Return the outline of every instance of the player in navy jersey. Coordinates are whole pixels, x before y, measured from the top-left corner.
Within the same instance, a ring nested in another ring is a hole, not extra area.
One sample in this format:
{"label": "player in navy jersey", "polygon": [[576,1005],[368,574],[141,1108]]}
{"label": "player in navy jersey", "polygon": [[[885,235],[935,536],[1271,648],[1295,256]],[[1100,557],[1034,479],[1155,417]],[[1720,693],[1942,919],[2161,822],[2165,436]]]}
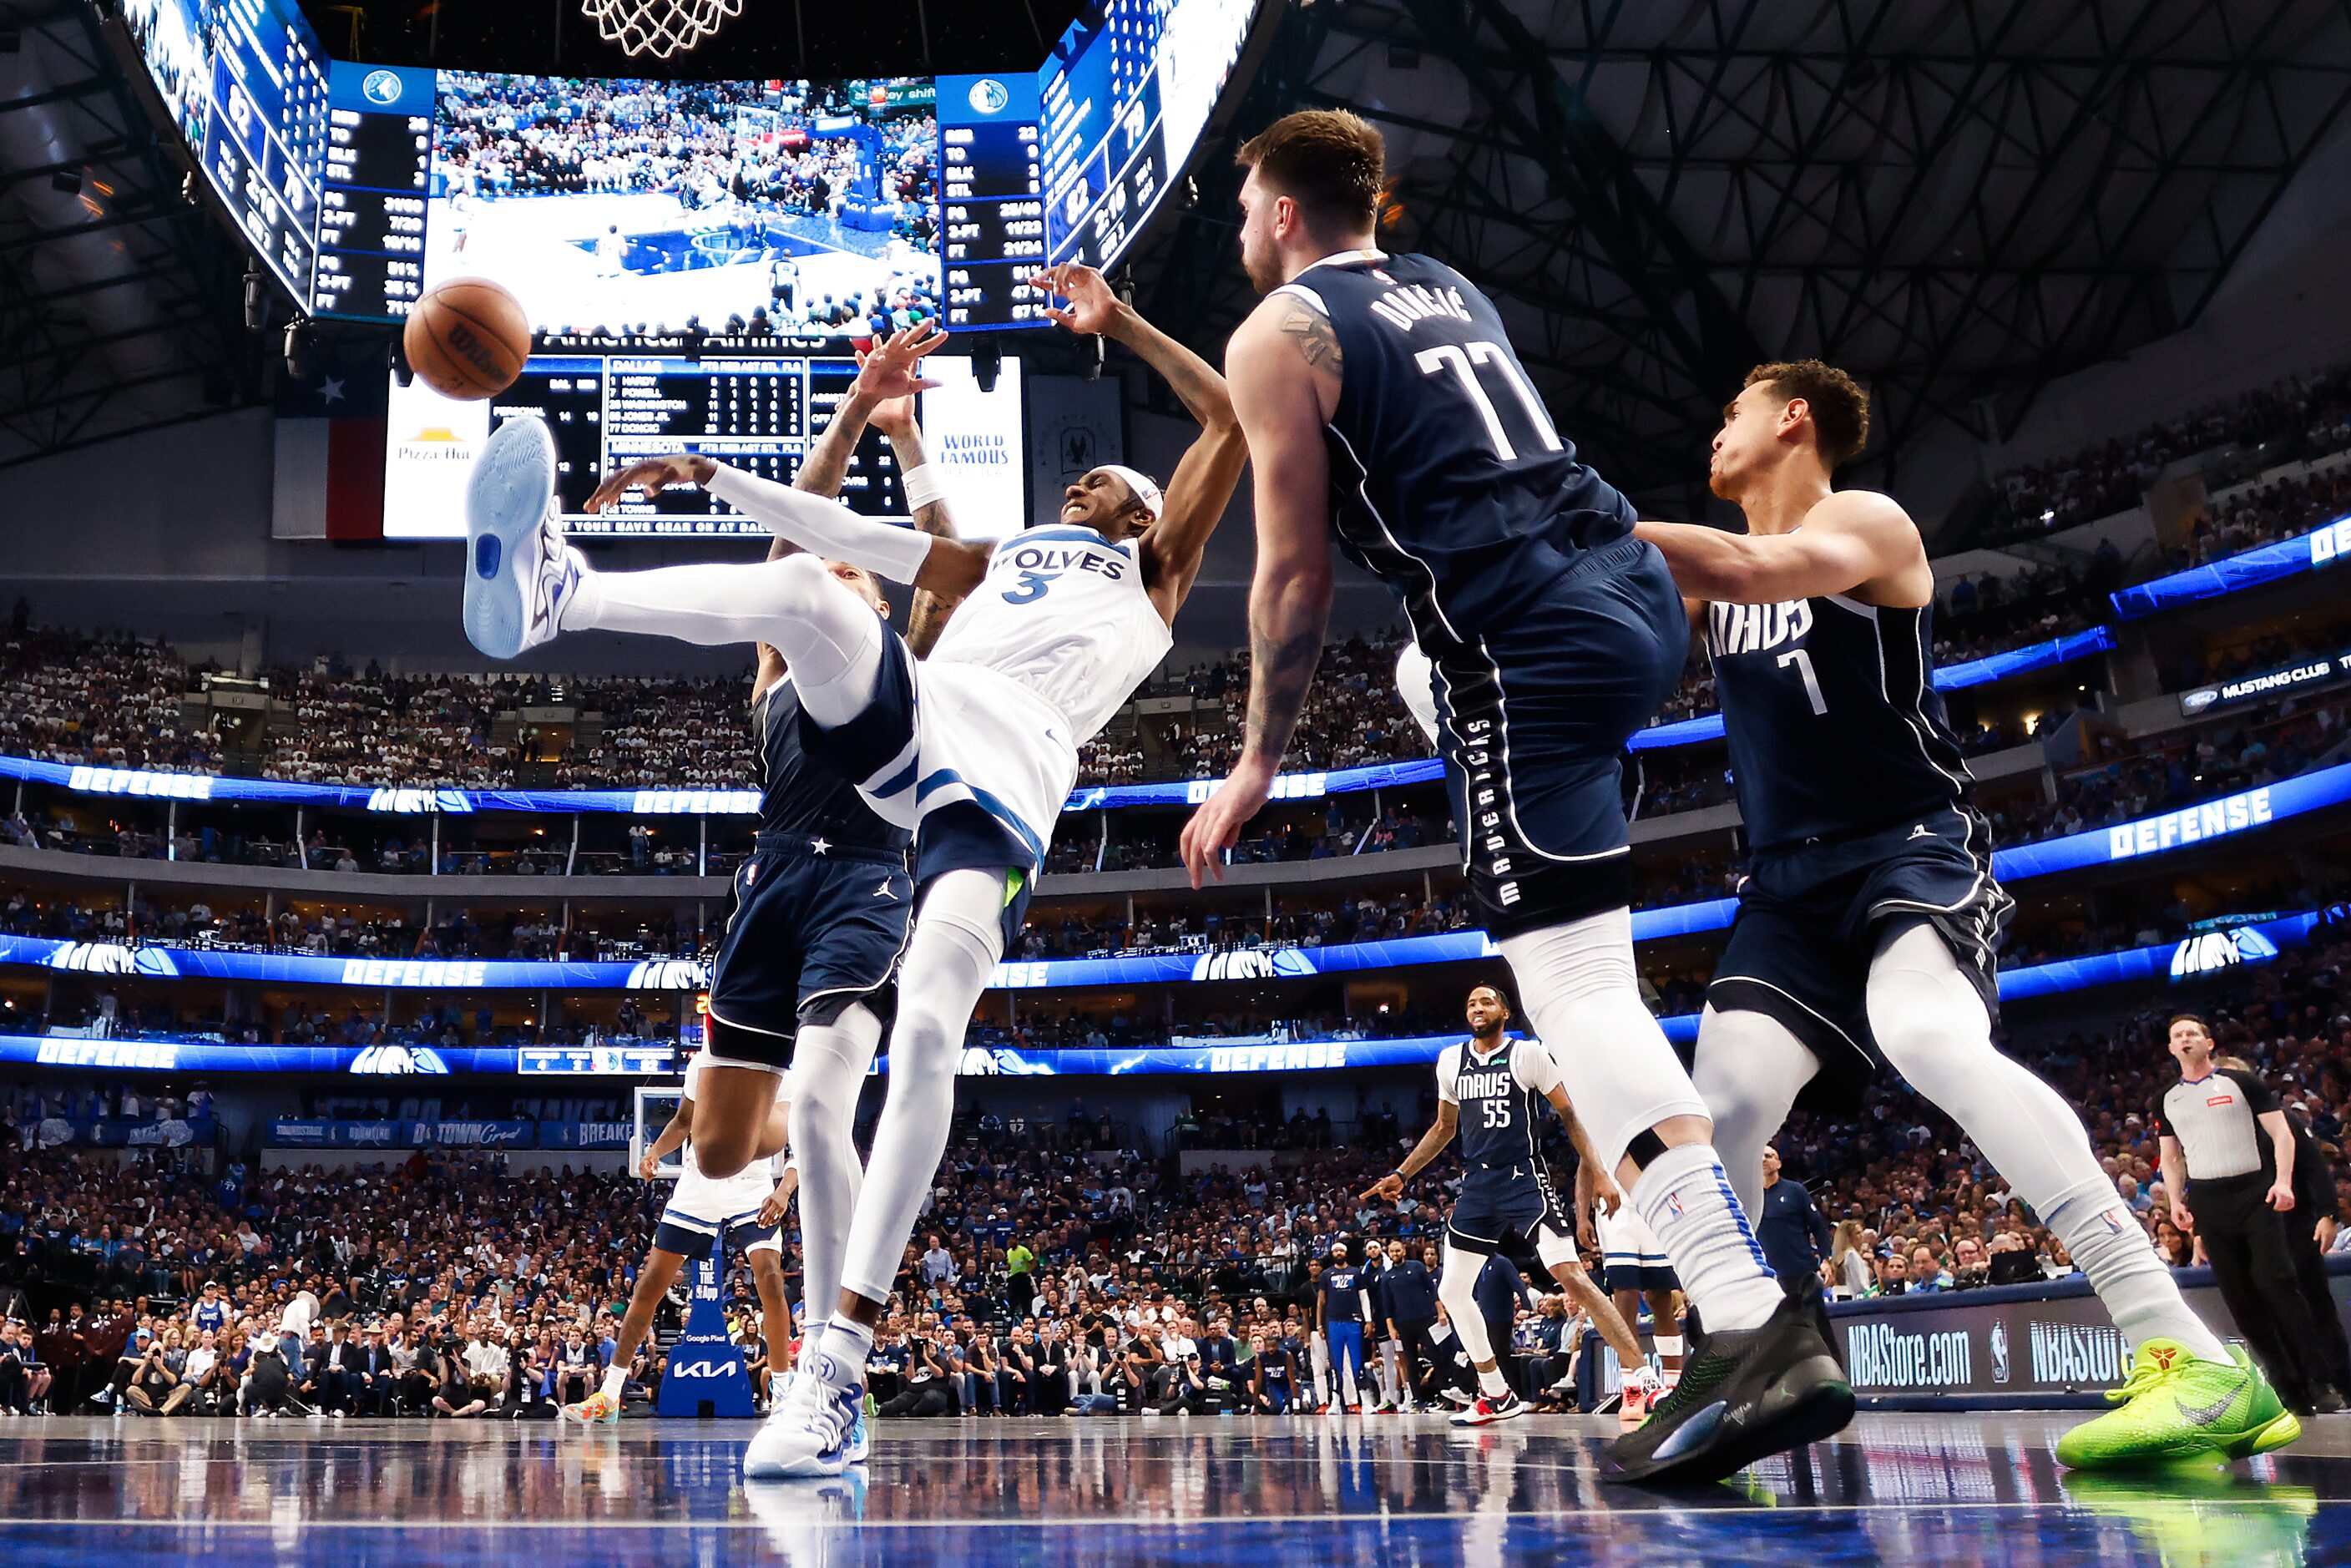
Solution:
{"label": "player in navy jersey", "polygon": [[1226,356],[1232,397],[1254,469],[1258,558],[1251,602],[1252,681],[1244,747],[1231,775],[1186,826],[1182,851],[1196,885],[1266,800],[1311,685],[1332,592],[1332,539],[1391,586],[1436,671],[1447,771],[1473,902],[1512,969],[1534,1033],[1553,1043],[1567,1089],[1602,1159],[1659,1237],[1711,1332],[1681,1384],[1691,1396],[1615,1444],[1603,1468],[1613,1479],[1708,1479],[1840,1429],[1852,1416],[1855,1396],[1809,1315],[1776,1282],[1715,1155],[1705,1104],[1641,997],[1631,948],[1629,840],[1619,793],[1619,752],[1676,686],[1687,644],[1678,596],[1657,550],[1634,534],[1635,508],[1584,463],[1548,418],[1494,307],[1469,281],[1435,259],[1374,248],[1385,165],[1379,134],[1346,112],[1311,110],[1282,118],[1242,148],[1243,265],[1266,298],[1234,335]]}
{"label": "player in navy jersey", "polygon": [[1348,1246],[1343,1241],[1332,1242],[1327,1264],[1316,1284],[1316,1328],[1323,1334],[1328,1351],[1332,1383],[1324,1410],[1327,1415],[1361,1414],[1360,1381],[1367,1375],[1364,1362],[1364,1325],[1374,1319],[1371,1300],[1372,1282],[1369,1270],[1350,1261]]}
{"label": "player in navy jersey", "polygon": [[[1585,1312],[1619,1356],[1629,1378],[1645,1377],[1648,1366],[1628,1325],[1583,1269],[1575,1239],[1593,1234],[1588,1215],[1603,1206],[1613,1214],[1622,1203],[1621,1192],[1602,1167],[1573,1113],[1552,1054],[1534,1040],[1511,1040],[1505,1032],[1512,1012],[1498,988],[1473,987],[1465,1004],[1470,1040],[1445,1048],[1437,1065],[1437,1118],[1397,1166],[1361,1196],[1395,1202],[1411,1176],[1436,1160],[1458,1134],[1466,1175],[1448,1222],[1437,1292],[1459,1333],[1480,1386],[1475,1403],[1452,1417],[1455,1425],[1481,1426],[1523,1414],[1527,1407],[1505,1380],[1474,1300],[1485,1261],[1516,1235],[1530,1240],[1545,1270]],[[1537,1097],[1549,1101],[1578,1152],[1575,1216],[1572,1218],[1556,1196],[1536,1136]]]}
{"label": "player in navy jersey", "polygon": [[[1802,1092],[1817,1082],[1851,1104],[1855,1080],[1882,1060],[1953,1119],[2071,1251],[2144,1366],[2126,1407],[2066,1434],[2057,1455],[2067,1465],[2129,1463],[2196,1451],[2231,1452],[2228,1406],[2258,1405],[2259,1372],[2237,1360],[2186,1305],[2167,1268],[2101,1168],[2078,1114],[2049,1085],[1993,1047],[1994,943],[2011,904],[1992,877],[1988,826],[1969,803],[1970,780],[1931,679],[1932,570],[1917,525],[1886,495],[1832,488],[1831,473],[1866,440],[1867,396],[1844,371],[1809,360],[1756,368],[1713,439],[1710,487],[1745,513],[1746,533],[1644,521],[1637,531],[1663,551],[1706,632],[1727,728],[1736,796],[1752,848],[1739,913],[1701,1019],[1694,1070],[1734,1181],[1750,1207],[1761,1193],[1763,1147]],[[2173,1397],[2190,1371],[2200,1391],[2219,1378],[2228,1394],[2200,1422]]]}

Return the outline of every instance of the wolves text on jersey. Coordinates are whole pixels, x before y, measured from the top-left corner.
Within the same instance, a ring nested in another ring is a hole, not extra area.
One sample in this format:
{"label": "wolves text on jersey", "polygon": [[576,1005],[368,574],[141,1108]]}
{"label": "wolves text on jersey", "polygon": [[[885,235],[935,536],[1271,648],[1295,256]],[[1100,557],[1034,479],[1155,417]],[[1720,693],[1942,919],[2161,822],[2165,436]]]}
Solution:
{"label": "wolves text on jersey", "polygon": [[1764,651],[1804,638],[1814,622],[1810,601],[1798,600],[1778,603],[1745,605],[1717,602],[1709,604],[1709,642],[1717,657]]}

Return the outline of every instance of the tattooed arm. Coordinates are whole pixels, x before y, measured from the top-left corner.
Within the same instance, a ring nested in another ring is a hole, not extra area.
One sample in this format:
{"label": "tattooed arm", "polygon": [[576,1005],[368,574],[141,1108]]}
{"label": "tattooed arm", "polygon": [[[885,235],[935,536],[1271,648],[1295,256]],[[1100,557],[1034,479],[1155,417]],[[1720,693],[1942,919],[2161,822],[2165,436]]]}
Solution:
{"label": "tattooed arm", "polygon": [[1195,888],[1207,876],[1221,877],[1222,855],[1268,798],[1281,758],[1299,721],[1322,648],[1333,587],[1329,537],[1329,463],[1322,430],[1339,393],[1339,349],[1326,319],[1304,301],[1274,294],[1236,332],[1226,356],[1232,398],[1254,467],[1257,563],[1250,601],[1252,666],[1245,743],[1232,773],[1183,831],[1181,849]]}
{"label": "tattooed arm", "polygon": [[[911,397],[891,400],[875,410],[872,423],[890,439],[902,476],[925,465],[928,460]],[[905,642],[916,658],[927,657],[944,630],[947,618],[960,600],[926,589],[917,589],[910,610]],[[914,510],[914,526],[922,532],[949,539],[958,538],[945,499],[926,503]]]}

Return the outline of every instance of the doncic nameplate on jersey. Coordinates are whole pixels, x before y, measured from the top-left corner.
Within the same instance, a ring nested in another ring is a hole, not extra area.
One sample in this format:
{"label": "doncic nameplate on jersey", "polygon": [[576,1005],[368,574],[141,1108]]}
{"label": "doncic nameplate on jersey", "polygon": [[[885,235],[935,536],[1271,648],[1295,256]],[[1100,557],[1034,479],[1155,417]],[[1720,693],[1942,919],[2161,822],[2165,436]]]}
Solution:
{"label": "doncic nameplate on jersey", "polygon": [[[2076,1275],[2046,1283],[1877,1298],[1832,1306],[1833,1322],[1853,1387],[1866,1406],[1916,1407],[1949,1400],[1983,1408],[2056,1405],[2104,1407],[2103,1392],[2119,1386],[2128,1369],[2128,1348],[2085,1278]],[[2207,1268],[2178,1272],[2189,1306],[2224,1337],[2239,1337]],[[2351,1327],[2351,1255],[2328,1259],[2330,1290],[2339,1316]]]}
{"label": "doncic nameplate on jersey", "polygon": [[694,1264],[694,1282],[684,1331],[670,1349],[655,1405],[661,1416],[750,1417],[756,1411],[743,1352],[727,1335],[720,1291],[726,1249],[723,1233],[715,1239],[709,1254]]}

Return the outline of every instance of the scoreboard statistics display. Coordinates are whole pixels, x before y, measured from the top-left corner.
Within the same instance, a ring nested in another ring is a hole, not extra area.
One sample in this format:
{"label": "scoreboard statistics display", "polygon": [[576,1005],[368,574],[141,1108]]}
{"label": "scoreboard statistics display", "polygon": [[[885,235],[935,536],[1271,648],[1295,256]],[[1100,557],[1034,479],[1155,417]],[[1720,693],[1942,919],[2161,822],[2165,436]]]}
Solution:
{"label": "scoreboard statistics display", "polygon": [[422,293],[436,72],[425,69],[384,68],[337,61],[330,73],[318,256],[308,296],[309,309],[316,315],[389,320],[402,319]]}
{"label": "scoreboard statistics display", "polygon": [[1108,0],[1095,26],[1081,21],[1066,32],[1037,78],[1045,152],[1047,260],[1111,267],[1123,255],[1188,162],[1249,34],[1259,0]]}
{"label": "scoreboard statistics display", "polygon": [[[533,355],[514,386],[486,402],[444,400],[420,382],[392,388],[388,406],[385,530],[386,538],[464,538],[463,491],[472,457],[495,425],[518,414],[542,417],[557,441],[559,499],[567,531],[576,536],[766,536],[767,529],[693,486],[670,489],[652,502],[632,494],[601,514],[588,515],[583,505],[604,474],[644,457],[687,449],[781,482],[789,483],[858,372],[853,357],[827,354],[747,357],[653,350]],[[872,515],[906,515],[896,468],[886,441],[869,429],[862,439],[841,494],[849,506]]]}
{"label": "scoreboard statistics display", "polygon": [[[384,534],[387,538],[464,538],[465,486],[475,455],[496,425],[516,416],[545,419],[558,447],[558,498],[566,532],[574,538],[643,537],[766,538],[768,530],[695,486],[672,487],[652,501],[633,493],[596,515],[584,505],[604,475],[643,457],[689,450],[781,483],[791,483],[857,376],[853,357],[805,348],[799,353],[755,355],[671,348],[634,351],[551,352],[531,356],[517,383],[490,401],[444,399],[419,381],[388,389]],[[931,434],[932,459],[950,483],[958,531],[969,538],[996,538],[1022,527],[1025,510],[1015,457],[1023,450],[1018,361],[1006,360],[996,389],[981,393],[964,358],[935,354],[925,363],[943,386],[924,395],[921,415],[952,430]],[[866,515],[904,517],[909,514],[893,454],[885,438],[869,428],[862,435],[839,491],[843,503]]]}
{"label": "scoreboard statistics display", "polygon": [[293,0],[127,0],[122,16],[170,114],[211,183],[260,260],[296,299],[309,297],[317,244],[327,98],[326,57]]}
{"label": "scoreboard statistics display", "polygon": [[[124,25],[172,122],[252,247],[293,298],[316,316],[395,323],[438,276],[486,275],[515,287],[541,331],[653,337],[766,311],[779,337],[861,337],[894,312],[936,313],[956,331],[1034,326],[1048,302],[1029,281],[1041,266],[1074,258],[1107,268],[1124,256],[1191,157],[1262,10],[1262,0],[1108,0],[1064,35],[1038,71],[831,82],[686,82],[517,78],[329,61],[295,0],[120,0]],[[567,122],[542,139],[513,128],[546,112]],[[615,154],[594,129],[610,124],[616,144],[651,150]]]}

